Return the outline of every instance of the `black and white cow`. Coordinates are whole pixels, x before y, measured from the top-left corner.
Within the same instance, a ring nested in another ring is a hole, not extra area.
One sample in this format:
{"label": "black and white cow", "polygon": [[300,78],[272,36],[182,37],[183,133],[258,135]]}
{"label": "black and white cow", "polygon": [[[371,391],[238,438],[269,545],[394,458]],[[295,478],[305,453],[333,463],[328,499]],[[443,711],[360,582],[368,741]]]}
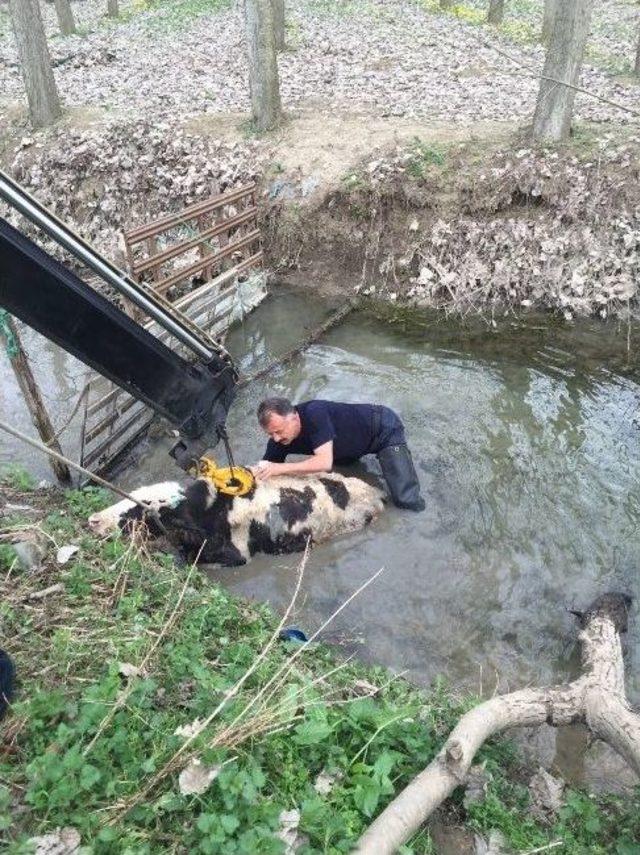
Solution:
{"label": "black and white cow", "polygon": [[[207,480],[197,479],[184,488],[176,482],[166,482],[136,489],[131,495],[138,500],[149,503],[162,524],[163,533],[150,514],[145,515],[150,535],[164,535],[187,561],[195,561],[199,554],[199,562],[235,566],[244,564],[257,552],[272,554],[290,553],[303,550],[310,537],[312,543],[318,543],[343,533],[363,528],[383,510],[382,492],[357,478],[346,478],[336,473],[317,476],[282,476],[257,483],[247,495],[234,497],[220,493]],[[143,516],[144,510],[127,499],[89,517],[89,526],[96,533],[102,535],[119,528],[124,530]]]}

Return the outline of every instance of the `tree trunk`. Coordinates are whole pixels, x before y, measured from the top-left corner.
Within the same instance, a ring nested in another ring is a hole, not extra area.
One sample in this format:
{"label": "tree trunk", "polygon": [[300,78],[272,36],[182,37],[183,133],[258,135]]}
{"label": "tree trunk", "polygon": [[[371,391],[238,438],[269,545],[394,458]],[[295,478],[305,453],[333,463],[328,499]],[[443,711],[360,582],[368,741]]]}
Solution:
{"label": "tree trunk", "polygon": [[107,13],[109,17],[114,18],[119,18],[119,5],[118,0],[107,0]]}
{"label": "tree trunk", "polygon": [[275,42],[273,9],[271,0],[246,0],[245,9],[249,64],[249,78],[252,107],[252,118],[258,131],[266,131],[274,128],[279,124],[281,117],[277,56]]}
{"label": "tree trunk", "polygon": [[274,32],[276,51],[280,52],[285,49],[285,4],[284,0],[272,0],[272,4],[274,21]]}
{"label": "tree trunk", "polygon": [[557,4],[557,0],[545,0],[544,5],[544,12],[541,39],[546,45],[550,40],[553,29]]}
{"label": "tree trunk", "polygon": [[54,78],[38,0],[9,0],[9,6],[25,88],[27,96],[32,124],[37,128],[52,124],[61,114],[60,102]]}
{"label": "tree trunk", "polygon": [[[62,452],[39,389],[32,372],[28,359],[21,342],[15,321],[3,310],[2,317],[2,326],[0,330],[0,341],[6,348],[13,371],[26,403],[33,423],[37,430],[44,444],[60,455]],[[69,484],[72,479],[67,465],[53,458],[49,458],[54,473],[59,482]]]}
{"label": "tree trunk", "polygon": [[73,14],[69,0],[55,0],[55,7],[60,30],[62,35],[67,36],[76,33],[76,28]]}
{"label": "tree trunk", "polygon": [[536,141],[559,142],[568,138],[570,129],[576,90],[570,87],[577,85],[579,81],[584,51],[589,29],[593,0],[563,0],[557,7],[552,34],[548,47],[533,122],[533,137]]}
{"label": "tree trunk", "polygon": [[635,75],[640,77],[640,31],[638,34],[638,38],[636,50],[634,70]]}
{"label": "tree trunk", "polygon": [[376,819],[359,841],[355,853],[359,855],[392,855],[408,839],[458,786],[465,783],[474,755],[490,736],[510,727],[539,725],[545,723],[557,726],[581,722],[587,725],[595,736],[604,740],[622,756],[636,772],[640,775],[640,716],[630,708],[624,691],[624,669],[620,634],[626,631],[630,598],[623,594],[606,594],[597,599],[585,613],[579,615],[583,675],[570,684],[538,689],[529,688],[487,700],[461,717],[438,756],[391,803]]}
{"label": "tree trunk", "polygon": [[504,12],[505,0],[490,0],[490,3],[487,18],[487,22],[494,25],[498,25],[503,22]]}

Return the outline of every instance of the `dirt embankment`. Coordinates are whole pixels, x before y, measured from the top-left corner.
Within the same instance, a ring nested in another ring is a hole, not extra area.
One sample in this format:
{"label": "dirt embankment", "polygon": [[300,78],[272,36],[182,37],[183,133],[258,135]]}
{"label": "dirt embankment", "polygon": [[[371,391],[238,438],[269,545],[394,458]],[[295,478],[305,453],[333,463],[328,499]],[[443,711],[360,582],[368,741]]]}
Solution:
{"label": "dirt embankment", "polygon": [[321,120],[310,111],[292,116],[280,134],[261,139],[241,138],[236,115],[208,123],[106,121],[93,117],[83,122],[76,116],[47,135],[21,135],[18,122],[4,156],[6,168],[35,195],[115,261],[124,265],[120,232],[247,180],[258,181],[269,267],[318,290],[371,295],[403,305],[429,305],[459,312],[538,308],[555,310],[567,316],[625,314],[635,308],[640,270],[640,137],[582,130],[567,149],[534,150],[501,123],[478,125],[473,131],[431,126],[401,119],[379,120],[364,114]]}
{"label": "dirt embankment", "polygon": [[561,311],[565,316],[627,314],[637,301],[640,269],[640,148],[636,137],[623,142],[606,139],[563,150],[535,150],[516,141],[493,144],[478,141],[452,145],[428,144],[417,139],[389,154],[367,160],[345,175],[338,190],[330,192],[313,214],[295,206],[280,205],[270,216],[269,244],[273,264],[297,269],[297,278],[333,284],[341,292],[348,285],[365,294],[407,305],[428,305],[464,313],[473,310],[489,312],[533,307]]}

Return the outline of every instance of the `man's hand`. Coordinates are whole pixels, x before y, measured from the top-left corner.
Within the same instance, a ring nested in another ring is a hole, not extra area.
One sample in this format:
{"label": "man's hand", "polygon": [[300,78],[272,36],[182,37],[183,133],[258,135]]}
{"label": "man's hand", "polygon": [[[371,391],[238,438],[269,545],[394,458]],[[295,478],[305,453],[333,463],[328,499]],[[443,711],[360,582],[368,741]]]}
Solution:
{"label": "man's hand", "polygon": [[304,460],[291,463],[284,462],[280,463],[263,460],[250,469],[259,481],[266,480],[277,475],[309,475],[327,472],[331,471],[333,463],[333,440],[315,449],[314,454]]}
{"label": "man's hand", "polygon": [[251,467],[251,470],[256,478],[260,481],[268,479],[278,474],[283,464],[266,461],[261,461],[255,466]]}

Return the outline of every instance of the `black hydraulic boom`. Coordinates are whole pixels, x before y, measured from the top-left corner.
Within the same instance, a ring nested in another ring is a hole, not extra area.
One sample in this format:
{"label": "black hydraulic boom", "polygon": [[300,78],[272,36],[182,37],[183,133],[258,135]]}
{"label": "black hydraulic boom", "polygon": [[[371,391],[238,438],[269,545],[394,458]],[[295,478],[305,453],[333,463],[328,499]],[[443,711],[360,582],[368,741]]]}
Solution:
{"label": "black hydraulic boom", "polygon": [[121,387],[171,422],[180,432],[183,441],[172,452],[178,463],[185,469],[224,434],[224,424],[235,389],[237,374],[229,355],[204,334],[164,306],[75,235],[13,182],[0,173],[0,194],[62,245],[102,275],[104,279],[146,309],[153,318],[192,351],[194,359],[189,361],[176,353],[85,282],[81,278],[0,217],[0,306]]}

